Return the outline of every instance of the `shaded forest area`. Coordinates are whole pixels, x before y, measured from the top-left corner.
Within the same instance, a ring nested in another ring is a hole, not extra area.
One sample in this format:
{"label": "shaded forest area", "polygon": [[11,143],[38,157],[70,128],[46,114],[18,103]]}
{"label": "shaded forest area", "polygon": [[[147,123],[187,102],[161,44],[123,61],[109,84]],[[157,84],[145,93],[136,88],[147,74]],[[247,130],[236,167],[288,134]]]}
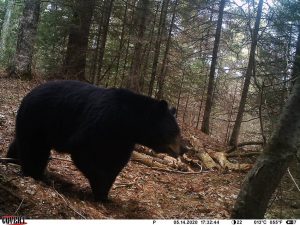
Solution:
{"label": "shaded forest area", "polygon": [[69,79],[82,81],[105,87],[122,87],[158,99],[164,99],[177,108],[177,119],[181,127],[184,147],[188,149],[188,153],[178,160],[154,154],[141,146],[137,147],[129,164],[118,178],[113,188],[113,202],[105,205],[93,203],[90,199],[90,191],[86,181],[74,167],[67,156],[55,155],[49,166],[49,171],[53,184],[48,186],[28,178],[22,178],[17,175],[20,167],[10,164],[0,164],[0,214],[21,213],[33,218],[241,218],[300,218],[300,153],[298,140],[300,123],[300,5],[298,0],[251,0],[188,1],[170,0],[153,1],[145,0],[78,0],[72,1],[0,0],[0,70],[1,75],[0,116],[0,153],[4,157],[8,146],[13,137],[16,111],[23,96],[40,83],[55,79]]}

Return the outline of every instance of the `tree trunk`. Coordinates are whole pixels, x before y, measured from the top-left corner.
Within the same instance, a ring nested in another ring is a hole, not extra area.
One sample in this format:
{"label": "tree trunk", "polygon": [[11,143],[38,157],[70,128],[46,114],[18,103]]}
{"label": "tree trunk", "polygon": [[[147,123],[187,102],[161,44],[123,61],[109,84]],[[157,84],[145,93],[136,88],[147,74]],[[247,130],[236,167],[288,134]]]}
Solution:
{"label": "tree trunk", "polygon": [[223,14],[226,1],[227,0],[221,0],[220,2],[218,19],[215,37],[213,52],[211,65],[208,83],[207,93],[206,102],[203,118],[201,129],[201,131],[209,135],[210,115],[212,107],[213,97],[214,82],[215,76],[215,70],[217,62],[218,52],[221,34],[222,23],[223,19]]}
{"label": "tree trunk", "polygon": [[202,74],[205,74],[205,78],[203,86],[201,89],[202,89],[201,94],[200,105],[199,105],[197,118],[196,125],[196,129],[200,128],[199,127],[201,115],[203,105],[203,101],[205,96],[205,89],[207,82],[208,74],[208,70],[206,66],[202,69]]}
{"label": "tree trunk", "polygon": [[137,29],[134,36],[135,38],[135,43],[132,61],[132,65],[130,71],[128,79],[127,88],[128,88],[138,93],[140,92],[140,84],[139,86],[140,80],[142,61],[142,52],[144,45],[145,34],[147,18],[149,13],[149,0],[139,0],[138,4],[137,5],[137,9],[135,21],[134,23],[137,28]]}
{"label": "tree trunk", "polygon": [[300,66],[300,24],[298,27],[298,38],[296,46],[296,54],[295,52],[296,57],[293,65],[293,71],[291,75],[292,79],[292,86],[295,82],[297,77],[299,80]]}
{"label": "tree trunk", "polygon": [[167,71],[168,62],[168,57],[171,41],[172,31],[174,26],[174,22],[176,13],[176,9],[178,4],[178,0],[175,0],[174,5],[174,7],[171,22],[169,29],[167,42],[163,60],[162,63],[160,74],[158,78],[158,91],[156,95],[156,98],[160,100],[161,99],[163,98],[163,93],[164,89],[165,79]]}
{"label": "tree trunk", "polygon": [[232,218],[237,218],[252,219],[263,218],[267,209],[268,203],[271,197],[288,167],[290,162],[296,155],[297,150],[296,146],[298,137],[300,132],[300,80],[298,79],[295,84],[294,91],[281,118],[279,125],[276,131],[273,135],[270,142],[265,149],[261,156],[257,160],[252,170],[248,174],[242,186],[233,210]]}
{"label": "tree trunk", "polygon": [[[89,78],[90,82],[94,82],[96,76],[99,54],[100,50],[99,52],[102,30],[102,26],[104,18],[104,13],[102,12],[100,19],[99,17],[98,25],[97,30],[98,28],[96,43],[96,47],[93,53],[94,53],[92,61],[92,63],[90,71],[90,76]],[[101,5],[102,8],[104,8],[104,5]]]}
{"label": "tree trunk", "polygon": [[163,0],[162,4],[161,11],[158,28],[157,37],[155,43],[154,54],[152,68],[151,75],[148,92],[148,96],[152,96],[154,87],[154,84],[157,73],[158,62],[160,53],[161,41],[162,43],[163,30],[165,29],[165,25],[167,14],[169,2],[171,0]]}
{"label": "tree trunk", "polygon": [[[131,42],[131,38],[132,38],[129,34],[127,40],[125,53],[123,67],[123,71],[122,71],[120,87],[123,87],[127,85],[128,78],[127,81],[125,75],[127,71],[127,75],[128,73],[127,69],[129,62],[128,64],[129,58],[130,48]],[[132,6],[131,9],[128,10],[128,12],[131,12],[130,19],[129,23],[128,21],[129,29],[128,33],[131,34],[133,33],[134,26],[134,22],[136,10],[136,6],[135,8],[136,2],[138,0],[134,0],[128,4],[130,5],[128,6]]]}
{"label": "tree trunk", "polygon": [[185,105],[183,112],[182,119],[182,123],[184,127],[185,124],[185,119],[188,109],[188,105],[190,96],[189,92],[188,94]]}
{"label": "tree trunk", "polygon": [[[2,10],[1,11],[5,12],[1,15],[0,20],[1,20],[0,25],[0,31],[2,30],[4,21],[5,19],[6,11],[7,13],[8,0],[4,0],[4,3],[1,3],[5,5],[4,6]],[[1,32],[0,33],[0,38],[1,36]]]}
{"label": "tree trunk", "polygon": [[4,21],[2,25],[1,31],[0,48],[0,62],[2,63],[5,57],[6,47],[7,43],[6,43],[8,38],[10,25],[11,16],[14,4],[15,4],[15,0],[11,0],[6,2],[6,8],[5,12]]}
{"label": "tree trunk", "polygon": [[16,51],[14,57],[13,64],[9,73],[14,76],[20,77],[22,79],[32,79],[32,73],[31,69],[35,40],[36,40],[37,30],[40,12],[40,8],[41,0],[26,0],[25,5],[23,10],[23,14],[20,20],[18,35]]}
{"label": "tree trunk", "polygon": [[177,119],[178,115],[180,104],[182,92],[183,85],[185,76],[185,72],[183,70],[181,77],[182,75],[180,84],[179,93],[177,98],[176,111],[176,117]]}
{"label": "tree trunk", "polygon": [[[205,74],[205,78],[203,86],[202,85],[201,98],[199,108],[196,125],[196,129],[200,128],[199,127],[201,115],[203,105],[203,101],[205,96],[205,90],[207,82],[209,76],[208,74],[209,70],[207,66],[206,67],[205,63],[201,70],[203,75],[204,74]],[[204,47],[204,50],[201,50],[200,55],[202,59],[205,58],[205,59],[207,58],[207,54],[202,52],[204,52],[208,49],[209,39],[209,38],[211,31],[211,27],[210,25],[207,29],[206,36],[207,36]],[[211,24],[213,17],[214,13],[214,10],[212,10],[209,19],[209,24]]]}
{"label": "tree trunk", "polygon": [[126,1],[125,9],[124,12],[122,28],[120,40],[118,49],[117,58],[116,69],[114,78],[114,82],[113,86],[116,87],[117,85],[117,79],[119,75],[119,71],[120,61],[121,56],[125,41],[124,39],[125,35],[125,29],[127,25],[127,21],[128,5],[128,1]]}
{"label": "tree trunk", "polygon": [[[292,94],[281,116],[278,126],[268,144],[261,155],[257,160],[252,170],[248,174],[242,186],[232,213],[232,218],[263,218],[267,208],[269,200],[276,189],[282,177],[286,171],[292,159],[296,157],[298,139],[300,132],[300,78],[300,70],[294,67],[293,70],[295,81]],[[295,65],[300,58],[300,52],[298,51],[295,57]],[[298,35],[297,46],[299,46],[300,40],[300,35]]]}
{"label": "tree trunk", "polygon": [[257,12],[256,19],[253,32],[252,35],[252,39],[249,58],[244,84],[238,112],[229,143],[229,145],[233,146],[237,146],[238,138],[242,121],[246,102],[250,83],[251,78],[253,74],[253,70],[255,59],[255,54],[257,43],[258,33],[260,22],[262,11],[263,4],[263,0],[259,0]]}
{"label": "tree trunk", "polygon": [[71,79],[85,80],[86,55],[88,47],[88,40],[90,27],[93,11],[95,7],[95,0],[76,0],[75,3],[73,15],[73,22],[70,28],[67,49],[63,69],[64,77]]}
{"label": "tree trunk", "polygon": [[147,74],[149,58],[150,58],[150,54],[152,49],[154,35],[154,31],[156,26],[156,20],[159,9],[159,3],[157,3],[155,13],[153,17],[153,21],[151,31],[149,35],[150,36],[150,40],[148,44],[146,45],[145,49],[145,53],[144,62],[142,70],[142,73],[140,79],[140,85],[141,93],[144,93],[145,85],[145,78]]}
{"label": "tree trunk", "polygon": [[124,61],[123,67],[123,71],[122,73],[120,86],[121,88],[125,86],[126,81],[125,76],[126,69],[128,61],[129,50],[130,44],[130,39],[128,39],[127,42]]}
{"label": "tree trunk", "polygon": [[228,117],[228,121],[226,129],[225,140],[224,138],[224,143],[227,143],[228,141],[230,126],[233,112],[236,98],[238,83],[236,83],[234,91],[232,103],[230,111]]}
{"label": "tree trunk", "polygon": [[99,25],[99,35],[101,35],[101,41],[99,51],[98,66],[98,70],[96,75],[94,78],[94,84],[98,85],[103,79],[104,78],[104,74],[102,77],[102,70],[106,44],[108,32],[109,30],[109,24],[113,6],[113,1],[115,0],[106,0],[104,3],[104,8],[102,12],[103,14],[103,18],[102,23],[104,24]]}

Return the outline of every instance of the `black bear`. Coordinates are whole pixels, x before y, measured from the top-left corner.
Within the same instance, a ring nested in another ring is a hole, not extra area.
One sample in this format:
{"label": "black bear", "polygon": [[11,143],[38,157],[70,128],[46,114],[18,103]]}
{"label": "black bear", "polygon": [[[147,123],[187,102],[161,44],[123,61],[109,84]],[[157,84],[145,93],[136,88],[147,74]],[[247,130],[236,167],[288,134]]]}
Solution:
{"label": "black bear", "polygon": [[128,162],[135,144],[140,144],[148,147],[159,153],[166,153],[176,157],[182,154],[180,147],[180,130],[176,121],[173,110],[169,109],[167,102],[163,100],[159,101],[149,97],[134,93],[128,90],[112,88],[108,89],[100,88],[90,84],[76,81],[52,81],[37,87],[24,97],[17,114],[16,121],[15,139],[11,144],[7,156],[9,158],[19,158],[23,174],[37,179],[41,179],[48,162],[51,149],[61,152],[69,153],[76,166],[88,179],[96,201],[107,201],[109,191],[118,174]]}

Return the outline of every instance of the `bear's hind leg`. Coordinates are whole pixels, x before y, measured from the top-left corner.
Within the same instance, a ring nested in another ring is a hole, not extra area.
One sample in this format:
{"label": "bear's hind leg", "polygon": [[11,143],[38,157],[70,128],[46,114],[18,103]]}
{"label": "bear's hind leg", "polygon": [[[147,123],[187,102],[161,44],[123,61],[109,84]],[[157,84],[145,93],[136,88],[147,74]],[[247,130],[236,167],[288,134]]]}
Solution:
{"label": "bear's hind leg", "polygon": [[44,176],[44,172],[49,160],[50,152],[51,149],[44,146],[40,146],[36,145],[35,146],[31,145],[20,145],[20,158],[23,175],[32,177],[37,180],[41,180]]}
{"label": "bear's hind leg", "polygon": [[15,138],[11,143],[9,146],[9,148],[6,156],[8,157],[6,158],[18,159],[19,157],[19,151],[17,147],[17,139]]}

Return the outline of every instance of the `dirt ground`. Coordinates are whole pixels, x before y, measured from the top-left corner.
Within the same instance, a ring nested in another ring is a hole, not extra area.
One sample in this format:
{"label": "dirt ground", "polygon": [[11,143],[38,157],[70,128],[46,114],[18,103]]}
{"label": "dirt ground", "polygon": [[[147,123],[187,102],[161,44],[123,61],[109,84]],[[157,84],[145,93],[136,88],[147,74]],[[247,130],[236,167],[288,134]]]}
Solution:
{"label": "dirt ground", "polygon": [[[207,218],[223,219],[229,218],[235,200],[238,194],[241,183],[246,174],[245,172],[220,171],[205,171],[195,174],[189,174],[159,171],[133,161],[130,162],[118,177],[110,193],[111,202],[103,204],[93,202],[91,190],[87,181],[71,162],[53,159],[49,162],[47,175],[50,181],[46,183],[20,176],[20,166],[12,164],[0,164],[0,215],[23,215],[29,218],[60,218],[69,219],[74,218],[105,219],[109,218],[130,219],[140,219]],[[16,111],[22,98],[26,93],[40,82],[36,81],[29,82],[0,78],[0,156],[4,157],[9,144],[13,137]],[[269,217],[274,217],[300,218],[300,213],[295,198],[299,192],[291,196],[295,188],[289,183],[289,189],[281,188],[276,193],[272,200],[272,207],[268,213]],[[214,146],[214,140],[202,134],[198,137],[209,145]],[[69,159],[69,155],[59,155],[53,152],[54,157]],[[286,177],[287,183],[290,178]],[[288,197],[292,199],[287,201]],[[288,213],[284,212],[288,209]]]}

